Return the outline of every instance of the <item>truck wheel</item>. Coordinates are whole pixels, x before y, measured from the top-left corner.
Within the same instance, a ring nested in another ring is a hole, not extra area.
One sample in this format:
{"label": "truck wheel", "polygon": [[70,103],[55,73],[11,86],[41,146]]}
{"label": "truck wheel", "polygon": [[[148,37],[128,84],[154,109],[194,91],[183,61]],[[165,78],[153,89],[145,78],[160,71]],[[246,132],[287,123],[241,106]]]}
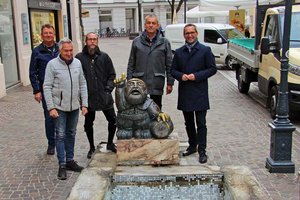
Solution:
{"label": "truck wheel", "polygon": [[234,68],[233,61],[231,57],[229,56],[227,56],[225,60],[225,64],[228,69],[233,70]]}
{"label": "truck wheel", "polygon": [[241,69],[240,67],[237,71],[238,74],[237,79],[238,85],[238,89],[240,93],[247,94],[249,90],[250,86],[250,83],[246,83],[242,80]]}
{"label": "truck wheel", "polygon": [[269,106],[270,104],[270,114],[273,120],[274,119],[276,118],[276,109],[277,105],[278,91],[276,86],[273,86],[270,91],[269,96],[270,102]]}

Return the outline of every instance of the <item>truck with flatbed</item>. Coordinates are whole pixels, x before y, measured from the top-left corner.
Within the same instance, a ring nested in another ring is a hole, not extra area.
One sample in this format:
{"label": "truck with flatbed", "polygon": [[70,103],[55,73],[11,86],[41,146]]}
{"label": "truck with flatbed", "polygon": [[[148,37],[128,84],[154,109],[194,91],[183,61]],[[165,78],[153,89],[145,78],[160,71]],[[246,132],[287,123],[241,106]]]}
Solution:
{"label": "truck with flatbed", "polygon": [[[227,51],[234,63],[234,67],[236,71],[236,75],[238,90],[242,93],[247,94],[249,90],[251,82],[258,82],[258,87],[261,93],[267,97],[266,106],[269,110],[272,118],[276,118],[276,110],[280,79],[283,34],[284,24],[284,15],[285,7],[276,5],[257,5],[256,12],[256,21],[255,38],[233,39],[228,41]],[[300,114],[300,31],[300,4],[295,4],[292,8],[292,13],[290,41],[290,47],[288,53],[289,64],[288,81],[289,103],[290,114]]]}

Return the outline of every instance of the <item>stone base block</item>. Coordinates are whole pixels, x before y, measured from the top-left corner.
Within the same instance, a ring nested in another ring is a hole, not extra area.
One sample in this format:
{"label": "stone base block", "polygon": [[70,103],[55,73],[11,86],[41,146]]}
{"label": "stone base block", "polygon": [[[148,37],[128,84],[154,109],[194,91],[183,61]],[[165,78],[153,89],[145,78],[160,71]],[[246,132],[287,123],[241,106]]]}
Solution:
{"label": "stone base block", "polygon": [[117,140],[117,165],[132,165],[130,166],[137,165],[170,165],[179,164],[179,141],[174,139],[132,139],[128,140]]}

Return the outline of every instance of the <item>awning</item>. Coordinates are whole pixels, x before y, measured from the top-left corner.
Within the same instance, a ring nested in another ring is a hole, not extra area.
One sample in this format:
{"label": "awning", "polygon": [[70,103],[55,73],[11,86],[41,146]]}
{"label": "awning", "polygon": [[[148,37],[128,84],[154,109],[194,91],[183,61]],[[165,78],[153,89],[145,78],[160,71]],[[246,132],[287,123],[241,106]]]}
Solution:
{"label": "awning", "polygon": [[[240,9],[247,9],[254,8],[256,5],[256,0],[234,0],[236,1],[230,0],[199,0],[199,5],[191,9],[186,12],[186,16],[189,18],[205,17],[216,16],[228,16],[229,14],[229,10]],[[259,5],[265,4],[269,4],[269,3],[273,4],[282,2],[282,0],[259,0]]]}

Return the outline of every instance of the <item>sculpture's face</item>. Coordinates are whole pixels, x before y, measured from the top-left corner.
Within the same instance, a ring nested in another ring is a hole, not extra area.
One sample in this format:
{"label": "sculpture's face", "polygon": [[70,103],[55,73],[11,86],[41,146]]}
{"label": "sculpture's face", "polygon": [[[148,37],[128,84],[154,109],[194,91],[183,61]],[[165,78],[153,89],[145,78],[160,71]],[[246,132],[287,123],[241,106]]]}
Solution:
{"label": "sculpture's face", "polygon": [[132,78],[126,83],[125,90],[125,98],[128,103],[132,105],[137,105],[142,103],[145,102],[145,101],[147,97],[147,88],[145,82],[137,78]]}

